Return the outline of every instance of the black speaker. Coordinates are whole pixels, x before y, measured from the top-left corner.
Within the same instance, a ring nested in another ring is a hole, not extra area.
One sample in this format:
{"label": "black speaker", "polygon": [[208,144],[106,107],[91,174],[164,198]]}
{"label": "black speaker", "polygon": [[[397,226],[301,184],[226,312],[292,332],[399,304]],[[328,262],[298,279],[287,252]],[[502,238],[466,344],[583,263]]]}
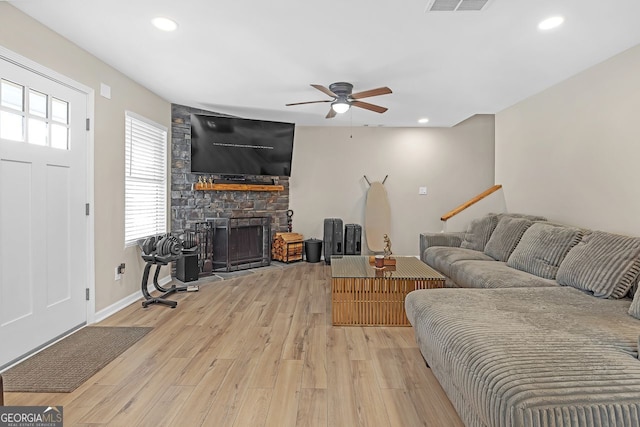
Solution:
{"label": "black speaker", "polygon": [[362,227],[357,224],[345,224],[344,245],[344,255],[361,255],[361,241]]}
{"label": "black speaker", "polygon": [[334,255],[344,255],[343,238],[343,223],[342,219],[336,218],[328,218],[324,220],[324,258],[326,264],[330,264],[331,256]]}
{"label": "black speaker", "polygon": [[193,281],[198,280],[199,276],[199,272],[197,254],[190,255],[185,255],[177,260],[176,269],[176,278],[183,282],[189,282]]}

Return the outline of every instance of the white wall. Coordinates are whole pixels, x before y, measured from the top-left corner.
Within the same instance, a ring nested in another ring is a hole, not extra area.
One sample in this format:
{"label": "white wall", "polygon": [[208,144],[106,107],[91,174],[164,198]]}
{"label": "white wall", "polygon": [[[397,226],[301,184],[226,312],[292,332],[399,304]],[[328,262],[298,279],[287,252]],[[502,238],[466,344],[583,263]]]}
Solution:
{"label": "white wall", "polygon": [[640,152],[640,45],[624,52],[524,101],[496,114],[496,182],[503,184],[507,210],[540,214],[557,221],[589,228],[640,236],[640,200],[638,188]]}
{"label": "white wall", "polygon": [[[290,208],[294,211],[293,229],[308,238],[323,238],[323,218],[337,217],[348,223],[364,224],[364,210],[368,185],[364,178],[365,174],[370,181],[381,181],[388,175],[385,185],[391,205],[391,231],[392,249],[395,255],[417,255],[419,251],[419,232],[442,230],[441,216],[494,184],[494,116],[480,115],[471,118],[452,128],[296,127],[290,189]],[[419,186],[428,186],[428,196],[417,195]]]}
{"label": "white wall", "polygon": [[[7,3],[0,1],[0,45],[85,85],[95,90],[94,156],[94,178],[95,264],[96,312],[140,290],[143,263],[136,247],[124,248],[124,110],[131,110],[161,124],[170,129],[170,104],[64,38],[50,30]],[[110,100],[100,97],[100,82],[111,86],[113,96]],[[114,281],[115,267],[122,262],[126,263],[126,271],[121,281]],[[161,277],[167,276],[170,271],[165,267]]]}

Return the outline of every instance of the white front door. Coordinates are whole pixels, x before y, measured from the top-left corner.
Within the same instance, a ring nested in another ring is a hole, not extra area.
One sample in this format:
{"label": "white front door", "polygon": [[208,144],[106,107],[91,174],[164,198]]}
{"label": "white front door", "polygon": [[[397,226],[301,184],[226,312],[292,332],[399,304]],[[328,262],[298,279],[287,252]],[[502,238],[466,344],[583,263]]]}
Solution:
{"label": "white front door", "polygon": [[87,287],[87,218],[85,214],[85,205],[87,198],[87,95],[67,85],[0,58],[0,368],[88,321],[85,291]]}

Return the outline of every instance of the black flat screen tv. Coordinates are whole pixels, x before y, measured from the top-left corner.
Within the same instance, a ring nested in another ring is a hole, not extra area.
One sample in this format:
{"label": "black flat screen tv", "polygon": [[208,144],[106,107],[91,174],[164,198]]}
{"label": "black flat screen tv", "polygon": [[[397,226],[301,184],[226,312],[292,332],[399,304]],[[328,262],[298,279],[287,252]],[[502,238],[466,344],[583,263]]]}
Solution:
{"label": "black flat screen tv", "polygon": [[196,173],[205,173],[227,175],[247,175],[290,176],[295,125],[290,123],[257,120],[196,114],[191,114],[191,172]]}

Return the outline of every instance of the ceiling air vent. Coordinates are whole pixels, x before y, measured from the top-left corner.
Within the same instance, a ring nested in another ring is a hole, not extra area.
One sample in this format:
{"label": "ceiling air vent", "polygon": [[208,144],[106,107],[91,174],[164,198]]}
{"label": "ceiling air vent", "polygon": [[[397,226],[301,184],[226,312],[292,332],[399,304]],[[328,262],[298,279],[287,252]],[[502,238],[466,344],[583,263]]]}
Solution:
{"label": "ceiling air vent", "polygon": [[479,11],[484,9],[493,0],[429,0],[425,12],[455,11]]}

